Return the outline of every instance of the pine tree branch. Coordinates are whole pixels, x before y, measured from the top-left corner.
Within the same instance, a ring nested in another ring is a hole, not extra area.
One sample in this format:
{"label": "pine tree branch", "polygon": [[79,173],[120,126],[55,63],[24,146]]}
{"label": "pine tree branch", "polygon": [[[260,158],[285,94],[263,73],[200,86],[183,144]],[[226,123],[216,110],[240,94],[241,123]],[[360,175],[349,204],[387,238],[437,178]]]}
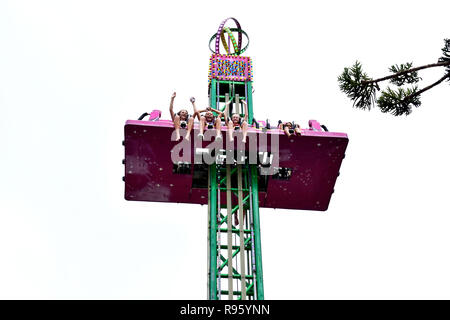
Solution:
{"label": "pine tree branch", "polygon": [[[408,115],[412,112],[412,107],[419,107],[421,104],[420,98],[421,94],[433,88],[446,80],[450,82],[450,39],[444,39],[446,45],[442,49],[443,55],[438,59],[437,63],[429,64],[413,68],[411,63],[396,65],[392,65],[389,69],[390,75],[374,80],[368,76],[363,72],[361,64],[357,61],[351,68],[344,68],[343,73],[338,77],[339,87],[354,102],[352,106],[362,109],[366,109],[370,110],[372,106],[378,106],[383,113],[391,113],[395,116]],[[414,84],[423,79],[418,76],[417,71],[435,67],[445,67],[445,75],[435,82],[419,90],[417,85],[407,88],[401,87],[406,84]],[[376,91],[380,90],[379,83],[388,79],[389,82],[396,86],[396,90],[389,87],[382,91],[380,97],[376,100]]]}
{"label": "pine tree branch", "polygon": [[361,84],[365,85],[366,84],[376,83],[397,77],[401,75],[428,68],[444,66],[448,66],[450,65],[450,61],[444,61],[446,62],[442,62],[431,64],[426,65],[410,69],[391,75],[381,78],[373,80],[365,80],[361,81]]}

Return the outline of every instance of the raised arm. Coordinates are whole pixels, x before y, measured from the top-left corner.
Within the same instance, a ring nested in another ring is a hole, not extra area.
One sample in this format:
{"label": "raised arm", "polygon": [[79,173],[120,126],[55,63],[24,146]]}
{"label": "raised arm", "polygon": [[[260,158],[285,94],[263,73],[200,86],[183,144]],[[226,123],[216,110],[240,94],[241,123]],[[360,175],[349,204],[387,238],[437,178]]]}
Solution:
{"label": "raised arm", "polygon": [[247,104],[245,100],[242,100],[242,101],[245,106],[245,115],[244,119],[247,123],[248,121],[248,108]]}
{"label": "raised arm", "polygon": [[200,122],[200,114],[204,112],[208,111],[208,109],[204,109],[202,110],[197,110],[195,115],[194,113],[194,119],[195,117],[196,115],[197,117]]}
{"label": "raised arm", "polygon": [[226,101],[224,112],[223,111],[225,123],[227,124],[229,119],[229,113],[228,109],[231,102],[232,102],[231,98],[227,103]]}
{"label": "raised arm", "polygon": [[219,115],[217,116],[220,117],[223,115],[223,112],[219,110],[212,108],[210,108],[210,110],[215,112]]}
{"label": "raised arm", "polygon": [[174,92],[171,97],[169,111],[173,122],[175,118],[175,113],[173,111],[173,106],[174,100],[176,96],[176,92]]}
{"label": "raised arm", "polygon": [[198,119],[200,122],[200,112],[204,112],[202,111],[198,111],[195,104],[195,98],[193,97],[191,97],[190,100],[193,106],[194,112],[193,116],[195,120],[196,115]]}

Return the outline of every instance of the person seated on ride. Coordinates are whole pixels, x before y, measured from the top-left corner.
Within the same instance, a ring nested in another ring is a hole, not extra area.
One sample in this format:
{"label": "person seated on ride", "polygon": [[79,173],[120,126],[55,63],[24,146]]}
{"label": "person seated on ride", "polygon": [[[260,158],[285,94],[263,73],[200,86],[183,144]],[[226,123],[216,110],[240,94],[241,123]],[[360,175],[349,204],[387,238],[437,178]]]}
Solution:
{"label": "person seated on ride", "polygon": [[[175,114],[173,110],[173,106],[174,100],[176,96],[176,92],[174,92],[171,97],[170,105],[169,109],[172,120],[174,123],[174,125],[176,133],[176,141],[179,141],[180,137],[180,128],[184,128],[183,129],[187,128],[187,132],[185,136],[185,140],[189,140],[191,131],[193,127],[194,121],[194,117],[190,115],[186,109],[182,109],[178,112]],[[194,108],[194,114],[196,110]]]}
{"label": "person seated on ride", "polygon": [[288,137],[293,134],[301,135],[300,125],[299,127],[299,125],[292,122],[283,122],[280,120],[279,122],[278,129],[283,130]]}
{"label": "person seated on ride", "polygon": [[[221,117],[224,116],[224,113],[220,111],[210,107],[199,111],[194,114],[194,118],[196,116],[200,120],[200,124],[199,128],[200,132],[198,136],[203,138],[203,134],[205,129],[216,129],[216,139],[222,139],[221,128],[222,124]],[[194,109],[197,110],[195,106],[195,99],[191,97],[191,101],[193,100]],[[218,115],[216,117],[213,112],[214,112]],[[202,115],[200,114],[206,112]]]}
{"label": "person seated on ride", "polygon": [[245,106],[245,115],[242,119],[239,113],[233,113],[230,118],[228,115],[228,105],[226,105],[225,114],[225,121],[228,128],[228,133],[230,142],[234,141],[233,140],[233,131],[236,131],[240,129],[242,130],[243,136],[242,142],[246,142],[247,133],[248,129],[248,109],[247,104],[243,99],[242,101]]}

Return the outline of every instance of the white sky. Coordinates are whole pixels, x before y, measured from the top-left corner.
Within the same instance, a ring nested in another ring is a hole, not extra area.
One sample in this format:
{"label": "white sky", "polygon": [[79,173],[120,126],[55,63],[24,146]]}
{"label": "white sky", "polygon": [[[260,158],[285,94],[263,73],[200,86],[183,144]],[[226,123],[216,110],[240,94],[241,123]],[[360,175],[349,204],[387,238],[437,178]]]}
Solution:
{"label": "white sky", "polygon": [[[261,209],[262,239],[265,298],[274,299],[450,298],[449,165],[449,84],[443,84],[422,96],[422,105],[409,116],[396,118],[376,110],[368,112],[352,109],[352,103],[339,90],[336,76],[358,59],[371,77],[384,76],[390,64],[413,61],[415,66],[436,62],[448,32],[449,1],[351,1],[226,1],[159,1],[0,1],[0,265],[0,298],[5,299],[206,299],[207,206],[128,202],[123,199],[123,125],[127,119],[135,119],[142,113],[159,107],[166,118],[170,94],[177,90],[176,106],[189,106],[189,96],[196,96],[199,106],[207,104],[208,42],[224,18],[234,15],[251,38],[247,55],[252,56],[254,69],[254,107],[257,118],[296,119],[305,127],[309,119],[316,119],[333,131],[348,133],[350,141],[327,213],[317,212]],[[422,87],[442,77],[443,69],[422,72]]]}

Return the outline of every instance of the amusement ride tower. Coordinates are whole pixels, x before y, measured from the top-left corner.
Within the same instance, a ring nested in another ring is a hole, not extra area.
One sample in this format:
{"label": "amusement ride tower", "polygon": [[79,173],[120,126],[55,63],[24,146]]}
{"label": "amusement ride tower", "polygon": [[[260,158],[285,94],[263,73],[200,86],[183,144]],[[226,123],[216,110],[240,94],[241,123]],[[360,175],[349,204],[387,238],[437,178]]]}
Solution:
{"label": "amusement ride tower", "polygon": [[[208,299],[263,300],[264,295],[260,223],[259,207],[323,211],[327,210],[349,139],[345,133],[330,132],[314,120],[309,120],[309,128],[301,129],[301,135],[286,136],[284,131],[270,125],[268,121],[258,121],[254,118],[251,59],[242,55],[249,45],[248,36],[235,18],[228,18],[221,23],[217,32],[210,39],[211,58],[209,68],[208,91],[210,108],[229,114],[224,115],[240,114],[241,118],[248,116],[248,141],[241,143],[242,133],[240,128],[233,133],[237,138],[230,144],[227,134],[228,127],[223,126],[221,130],[224,138],[211,142],[197,137],[199,123],[194,124],[193,139],[178,142],[171,139],[175,124],[169,120],[161,120],[161,111],[155,109],[146,120],[128,120],[125,125],[125,138],[123,142],[125,149],[125,200],[208,204]],[[183,161],[174,161],[174,155],[182,152]],[[227,22],[234,22],[235,26],[231,28],[226,26]],[[211,161],[205,161],[205,153]]]}

